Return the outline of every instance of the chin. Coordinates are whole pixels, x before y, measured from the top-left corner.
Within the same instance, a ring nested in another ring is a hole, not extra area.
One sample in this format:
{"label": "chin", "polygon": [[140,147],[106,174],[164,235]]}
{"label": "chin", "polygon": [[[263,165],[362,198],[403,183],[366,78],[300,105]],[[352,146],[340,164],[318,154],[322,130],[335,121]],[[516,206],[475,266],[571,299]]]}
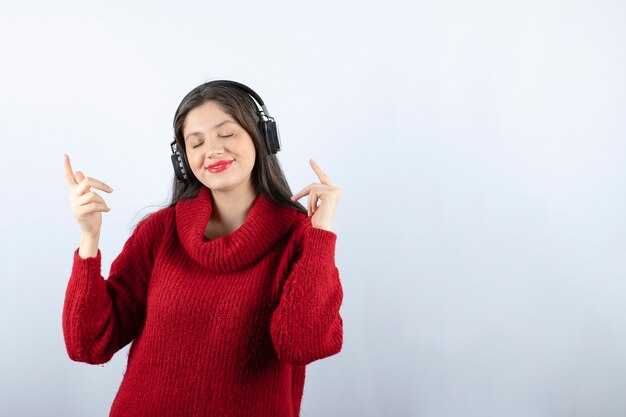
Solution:
{"label": "chin", "polygon": [[[208,188],[212,190],[219,191],[223,190],[226,191],[235,188],[239,183],[238,179],[232,179],[234,178],[215,180],[206,180],[206,177],[199,181]],[[207,175],[212,175],[211,173]]]}

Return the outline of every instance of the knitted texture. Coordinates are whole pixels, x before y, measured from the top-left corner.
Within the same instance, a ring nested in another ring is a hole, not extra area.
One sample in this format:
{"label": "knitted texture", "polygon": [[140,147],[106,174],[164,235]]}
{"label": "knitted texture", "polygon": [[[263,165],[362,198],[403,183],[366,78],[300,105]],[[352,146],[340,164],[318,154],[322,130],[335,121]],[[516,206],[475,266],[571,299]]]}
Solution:
{"label": "knitted texture", "polygon": [[108,416],[166,417],[171,416],[198,416],[299,417],[307,364],[341,352],[343,340],[343,323],[339,310],[344,296],[334,256],[337,234],[312,226],[310,217],[292,208],[278,205],[262,194],[257,197],[244,223],[231,234],[210,241],[204,234],[212,209],[212,197],[208,188],[202,187],[197,196],[153,213],[136,227],[113,262],[107,280],[101,274],[101,253],[83,260],[74,250],[72,269],[65,295],[62,319],[63,334],[68,354],[72,360],[93,364],[107,363],[116,352],[131,342],[126,370]]}

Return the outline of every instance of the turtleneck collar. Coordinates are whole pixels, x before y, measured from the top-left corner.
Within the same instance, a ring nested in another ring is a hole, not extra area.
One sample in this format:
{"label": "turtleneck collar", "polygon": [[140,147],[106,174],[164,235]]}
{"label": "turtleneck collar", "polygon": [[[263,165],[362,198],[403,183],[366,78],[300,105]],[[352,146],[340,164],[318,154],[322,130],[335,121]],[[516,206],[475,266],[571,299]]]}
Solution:
{"label": "turtleneck collar", "polygon": [[298,211],[294,208],[278,205],[261,193],[255,199],[244,223],[232,233],[213,240],[206,238],[204,234],[211,215],[213,204],[210,190],[203,185],[195,198],[178,201],[175,207],[176,217],[176,226],[179,238],[185,250],[196,262],[213,271],[222,272],[230,272],[242,269],[256,261],[261,257],[286,233],[296,220]]}

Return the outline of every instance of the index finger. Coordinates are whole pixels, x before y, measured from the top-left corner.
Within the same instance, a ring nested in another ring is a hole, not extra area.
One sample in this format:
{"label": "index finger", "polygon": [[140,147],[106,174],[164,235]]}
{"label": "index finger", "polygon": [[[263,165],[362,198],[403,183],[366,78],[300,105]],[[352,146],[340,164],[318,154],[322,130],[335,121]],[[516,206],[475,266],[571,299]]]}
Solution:
{"label": "index finger", "polygon": [[77,185],[78,185],[78,182],[75,177],[72,170],[68,154],[64,154],[64,158],[65,176],[68,183],[72,188]]}
{"label": "index finger", "polygon": [[316,162],[312,159],[310,159],[310,160],[312,167],[320,179],[323,184],[332,185],[333,185],[328,176],[324,173]]}

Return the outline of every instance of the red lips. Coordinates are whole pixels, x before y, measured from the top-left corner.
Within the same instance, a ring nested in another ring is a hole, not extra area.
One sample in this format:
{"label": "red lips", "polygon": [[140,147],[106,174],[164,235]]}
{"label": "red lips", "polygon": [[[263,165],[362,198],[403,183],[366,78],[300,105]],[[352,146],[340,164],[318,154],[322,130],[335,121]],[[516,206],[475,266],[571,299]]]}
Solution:
{"label": "red lips", "polygon": [[213,164],[207,166],[207,169],[215,168],[216,166],[228,164],[229,163],[233,161],[231,160],[220,160]]}
{"label": "red lips", "polygon": [[220,161],[211,165],[207,167],[207,171],[211,172],[212,173],[218,173],[226,170],[232,165],[233,161],[232,160],[230,161]]}

